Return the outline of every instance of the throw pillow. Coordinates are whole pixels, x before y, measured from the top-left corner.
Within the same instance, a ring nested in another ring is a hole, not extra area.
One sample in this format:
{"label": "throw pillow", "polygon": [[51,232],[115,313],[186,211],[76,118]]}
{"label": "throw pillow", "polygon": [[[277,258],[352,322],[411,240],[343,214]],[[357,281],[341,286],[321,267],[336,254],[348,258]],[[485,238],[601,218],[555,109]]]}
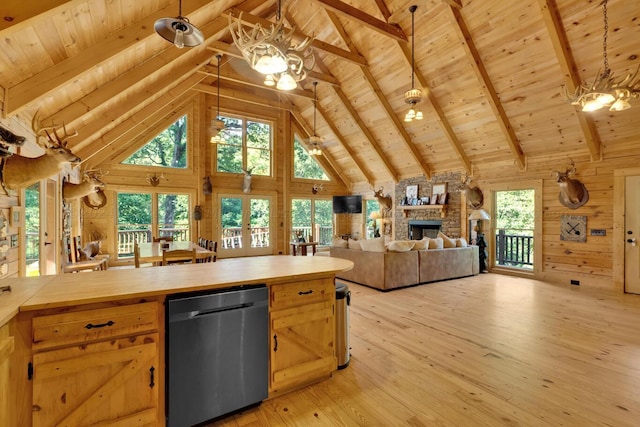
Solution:
{"label": "throw pillow", "polygon": [[457,244],[455,239],[449,237],[445,235],[441,232],[438,232],[438,238],[442,238],[443,242],[444,248],[455,248]]}
{"label": "throw pillow", "polygon": [[360,240],[359,241],[362,251],[377,252],[385,252],[384,237],[379,238]]}
{"label": "throw pillow", "polygon": [[431,240],[427,237],[428,238],[423,238],[422,240],[418,240],[416,241],[412,250],[427,250],[429,246],[429,240]]}
{"label": "throw pillow", "polygon": [[349,249],[358,250],[362,250],[360,243],[358,240],[356,240],[349,238],[348,243],[348,247]]}
{"label": "throw pillow", "polygon": [[393,241],[389,243],[388,242],[387,247],[388,251],[393,252],[405,252],[410,251],[414,247],[415,241]]}
{"label": "throw pillow", "polygon": [[444,245],[443,244],[443,239],[439,237],[435,238],[431,238],[429,241],[429,249],[443,249]]}
{"label": "throw pillow", "polygon": [[348,248],[348,241],[344,239],[340,238],[334,238],[332,241],[332,247],[344,248]]}
{"label": "throw pillow", "polygon": [[456,244],[457,242],[457,247],[467,247],[468,245],[468,244],[465,238],[461,237],[457,239]]}

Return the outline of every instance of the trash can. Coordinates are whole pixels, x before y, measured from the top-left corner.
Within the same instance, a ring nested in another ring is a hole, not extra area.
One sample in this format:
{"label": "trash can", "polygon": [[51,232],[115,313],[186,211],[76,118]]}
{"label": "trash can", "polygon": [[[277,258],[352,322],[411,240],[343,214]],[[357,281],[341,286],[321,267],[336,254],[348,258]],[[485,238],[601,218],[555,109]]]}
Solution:
{"label": "trash can", "polygon": [[338,369],[343,369],[348,366],[350,359],[349,332],[349,314],[350,296],[351,294],[348,286],[342,283],[336,283],[336,316],[335,320],[336,328],[336,352]]}

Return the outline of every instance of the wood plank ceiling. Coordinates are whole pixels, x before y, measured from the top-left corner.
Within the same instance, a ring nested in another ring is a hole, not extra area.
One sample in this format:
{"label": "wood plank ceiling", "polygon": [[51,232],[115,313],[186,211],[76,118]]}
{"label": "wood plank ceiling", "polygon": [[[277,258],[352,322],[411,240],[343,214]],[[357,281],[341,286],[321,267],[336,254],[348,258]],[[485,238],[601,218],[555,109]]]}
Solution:
{"label": "wood plank ceiling", "polygon": [[[216,54],[222,51],[221,82],[222,112],[225,98],[243,99],[250,103],[289,110],[305,131],[311,132],[313,120],[313,81],[319,81],[317,134],[324,138],[322,149],[347,183],[367,185],[448,171],[489,173],[499,168],[511,168],[516,175],[533,159],[586,155],[593,161],[619,154],[638,139],[639,127],[637,108],[615,113],[606,111],[584,114],[565,101],[561,84],[571,87],[594,77],[602,65],[603,16],[600,1],[568,0],[411,0],[286,0],[282,1],[287,27],[295,27],[300,35],[312,35],[316,64],[313,72],[296,91],[285,93],[268,89],[242,59],[227,30],[229,13],[237,17],[242,10],[244,21],[265,23],[275,19],[277,1],[184,0],[181,12],[206,35],[200,47],[179,50],[152,31],[156,18],[177,16],[178,3],[171,0],[42,0],[35,2],[4,0],[0,9],[0,98],[4,122],[14,117],[27,124],[37,109],[46,122],[65,123],[79,134],[69,142],[76,153],[90,164],[152,127],[195,92],[216,93]],[[634,72],[640,63],[640,1],[609,0],[609,65],[618,77]],[[402,120],[408,108],[402,96],[411,86],[411,16],[407,9],[413,4],[419,5],[415,15],[415,60],[416,86],[423,89],[423,121],[406,123]]]}

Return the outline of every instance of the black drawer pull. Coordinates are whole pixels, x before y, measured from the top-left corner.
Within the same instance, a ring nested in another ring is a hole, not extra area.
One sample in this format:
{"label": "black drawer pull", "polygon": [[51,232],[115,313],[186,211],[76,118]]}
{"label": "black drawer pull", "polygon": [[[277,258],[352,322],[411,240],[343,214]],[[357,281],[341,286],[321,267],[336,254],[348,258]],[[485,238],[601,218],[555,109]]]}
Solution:
{"label": "black drawer pull", "polygon": [[85,326],[86,329],[99,328],[100,328],[114,325],[115,322],[111,321],[111,320],[107,322],[102,324],[95,324],[95,325],[90,323]]}
{"label": "black drawer pull", "polygon": [[298,295],[308,295],[313,293],[313,290],[308,290],[310,291],[299,291]]}
{"label": "black drawer pull", "polygon": [[12,290],[10,285],[6,285],[8,286],[0,286],[0,293],[7,292],[11,292]]}
{"label": "black drawer pull", "polygon": [[155,369],[153,366],[149,369],[150,375],[150,385],[149,383],[150,388],[153,388],[155,384]]}
{"label": "black drawer pull", "polygon": [[273,336],[274,342],[274,350],[272,351],[276,352],[278,348],[277,334]]}

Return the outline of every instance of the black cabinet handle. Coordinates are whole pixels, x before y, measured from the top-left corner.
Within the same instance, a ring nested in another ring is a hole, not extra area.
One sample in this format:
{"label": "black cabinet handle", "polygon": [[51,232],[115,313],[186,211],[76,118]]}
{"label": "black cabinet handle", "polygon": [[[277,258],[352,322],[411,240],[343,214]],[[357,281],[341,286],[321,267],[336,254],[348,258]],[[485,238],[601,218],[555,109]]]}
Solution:
{"label": "black cabinet handle", "polygon": [[155,369],[153,366],[149,369],[150,373],[150,388],[153,388],[155,384],[155,380],[154,375]]}
{"label": "black cabinet handle", "polygon": [[272,351],[276,352],[278,348],[277,334],[273,336],[274,342],[274,350]]}
{"label": "black cabinet handle", "polygon": [[116,323],[111,320],[107,322],[102,324],[92,324],[90,323],[85,326],[86,329],[99,328],[115,325],[113,324]]}
{"label": "black cabinet handle", "polygon": [[299,291],[299,295],[308,295],[313,293],[313,290],[310,290],[306,291]]}

